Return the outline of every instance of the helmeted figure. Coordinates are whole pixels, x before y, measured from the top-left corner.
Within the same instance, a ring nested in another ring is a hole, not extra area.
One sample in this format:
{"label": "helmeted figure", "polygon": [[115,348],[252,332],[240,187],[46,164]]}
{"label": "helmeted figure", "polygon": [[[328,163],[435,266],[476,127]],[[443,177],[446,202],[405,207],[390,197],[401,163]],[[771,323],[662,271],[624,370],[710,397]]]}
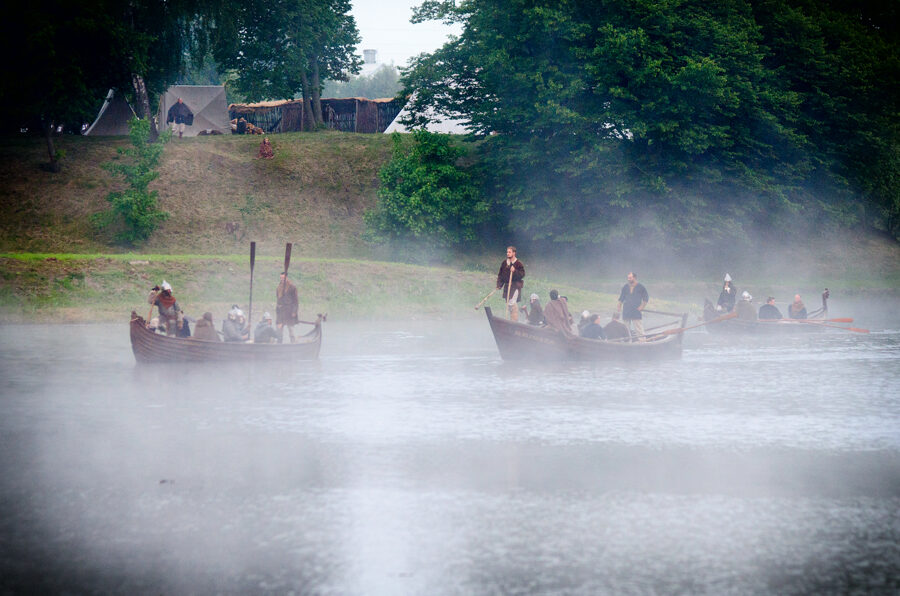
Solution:
{"label": "helmeted figure", "polygon": [[172,292],[172,286],[164,280],[160,286],[154,286],[151,290],[148,297],[148,304],[158,307],[159,317],[159,326],[165,326],[167,336],[176,336],[177,329],[180,329],[183,325],[183,312]]}

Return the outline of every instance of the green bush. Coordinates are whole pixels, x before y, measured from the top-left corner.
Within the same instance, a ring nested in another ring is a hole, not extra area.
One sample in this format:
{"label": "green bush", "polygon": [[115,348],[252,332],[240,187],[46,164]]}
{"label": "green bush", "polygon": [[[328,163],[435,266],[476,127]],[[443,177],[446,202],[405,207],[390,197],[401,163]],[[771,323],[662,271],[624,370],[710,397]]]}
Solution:
{"label": "green bush", "polygon": [[412,133],[412,144],[404,143],[402,135],[394,132],[392,159],[379,172],[378,207],[364,214],[368,238],[375,241],[416,240],[456,245],[475,239],[477,227],[488,219],[489,205],[482,197],[476,175],[458,165],[467,152],[462,148],[453,145],[448,135],[435,134],[420,130]]}
{"label": "green bush", "polygon": [[149,184],[159,176],[157,168],[166,142],[170,139],[171,135],[168,131],[160,135],[156,143],[149,143],[150,131],[149,121],[133,118],[129,124],[129,134],[132,147],[118,149],[120,157],[125,159],[122,163],[108,162],[102,165],[113,177],[123,177],[127,185],[125,190],[110,192],[105,199],[112,205],[111,209],[92,215],[92,221],[99,230],[115,229],[115,241],[129,245],[137,245],[148,239],[161,223],[168,218],[168,213],[159,209],[156,190],[149,190]]}

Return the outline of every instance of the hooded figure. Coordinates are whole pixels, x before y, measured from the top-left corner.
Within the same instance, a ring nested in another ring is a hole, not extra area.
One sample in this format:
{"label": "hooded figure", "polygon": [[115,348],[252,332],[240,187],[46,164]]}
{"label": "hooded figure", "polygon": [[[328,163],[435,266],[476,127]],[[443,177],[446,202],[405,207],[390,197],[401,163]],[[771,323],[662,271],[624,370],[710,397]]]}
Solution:
{"label": "hooded figure", "polygon": [[278,335],[272,323],[272,318],[269,312],[265,312],[260,322],[254,330],[254,343],[274,343],[278,341]]}
{"label": "hooded figure", "polygon": [[538,295],[534,293],[530,296],[529,305],[521,308],[524,312],[526,312],[528,325],[529,324],[537,326],[544,324],[544,313]]}
{"label": "hooded figure", "polygon": [[213,317],[210,312],[205,312],[202,317],[196,323],[193,338],[199,340],[213,341],[217,342],[221,341],[214,327]]}
{"label": "hooded figure", "polygon": [[245,328],[244,313],[235,305],[228,314],[228,318],[223,323],[222,330],[225,342],[242,342],[249,339],[249,331]]}
{"label": "hooded figure", "polygon": [[716,307],[716,311],[721,312],[730,312],[734,309],[736,300],[736,291],[733,285],[731,276],[726,273],[723,284],[723,287],[718,299]]}
{"label": "hooded figure", "polygon": [[742,320],[753,321],[757,320],[757,315],[755,307],[751,304],[752,296],[749,292],[744,291],[741,298],[736,307],[736,311],[738,315],[738,318]]}

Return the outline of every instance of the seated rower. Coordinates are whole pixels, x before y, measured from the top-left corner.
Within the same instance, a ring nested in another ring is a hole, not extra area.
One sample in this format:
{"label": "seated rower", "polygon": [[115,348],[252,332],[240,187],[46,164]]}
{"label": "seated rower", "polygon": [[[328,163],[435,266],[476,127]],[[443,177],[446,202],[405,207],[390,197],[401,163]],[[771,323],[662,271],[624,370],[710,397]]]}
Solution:
{"label": "seated rower", "polygon": [[620,321],[620,312],[613,312],[611,321],[604,327],[604,334],[606,339],[609,340],[629,338],[630,334],[628,327]]}
{"label": "seated rower", "polygon": [[589,314],[587,324],[583,327],[581,329],[580,333],[582,337],[590,339],[606,339],[606,336],[603,327],[597,323],[599,316],[598,314]]}
{"label": "seated rower", "polygon": [[277,343],[279,339],[279,336],[272,324],[272,318],[269,312],[265,312],[260,322],[254,330],[254,343]]}
{"label": "seated rower", "polygon": [[758,315],[759,319],[764,320],[775,320],[782,319],[783,316],[779,309],[775,306],[775,298],[770,296],[767,299],[765,304],[760,307]]}
{"label": "seated rower", "polygon": [[788,306],[788,317],[792,319],[807,319],[807,312],[804,304],[799,294],[795,294],[794,301]]}
{"label": "seated rower", "polygon": [[225,342],[243,342],[249,340],[249,331],[245,326],[245,321],[244,314],[235,304],[228,314],[227,319],[223,322],[222,331]]}
{"label": "seated rower", "polygon": [[755,321],[757,318],[757,314],[755,309],[752,305],[752,297],[748,291],[742,291],[741,299],[737,304],[735,310],[737,313],[737,318],[747,321]]}
{"label": "seated rower", "polygon": [[193,337],[194,339],[218,342],[221,341],[217,332],[214,327],[213,317],[210,312],[205,312],[201,318],[196,323]]}

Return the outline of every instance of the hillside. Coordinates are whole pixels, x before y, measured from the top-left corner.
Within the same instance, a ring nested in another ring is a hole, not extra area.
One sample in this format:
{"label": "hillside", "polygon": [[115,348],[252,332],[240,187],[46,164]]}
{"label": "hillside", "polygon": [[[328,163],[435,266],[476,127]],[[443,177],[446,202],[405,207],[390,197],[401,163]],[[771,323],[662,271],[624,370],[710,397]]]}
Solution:
{"label": "hillside", "polygon": [[[391,142],[388,136],[325,132],[271,135],[275,160],[255,159],[260,137],[222,136],[175,140],[165,149],[160,178],[154,182],[162,208],[172,215],[146,245],[134,252],[111,246],[90,227],[89,215],[106,208],[105,196],[115,184],[100,165],[117,157],[116,149],[127,145],[126,139],[62,137],[57,146],[66,152],[60,175],[41,170],[47,152],[42,140],[25,136],[0,140],[0,320],[116,320],[124,309],[140,308],[147,288],[166,275],[195,307],[221,312],[230,302],[245,302],[249,291],[248,245],[251,239],[258,243],[257,292],[260,308],[265,309],[288,240],[294,243],[293,260],[307,308],[348,316],[473,316],[472,305],[490,290],[503,247],[489,253],[435,254],[419,263],[436,268],[389,263],[389,251],[364,242],[362,212],[376,203],[377,171],[390,156]],[[520,245],[520,253],[529,267],[529,289],[543,296],[554,285],[568,292],[578,308],[609,309],[628,269],[639,270],[655,297],[681,301],[678,307],[696,310],[703,297],[717,294],[723,271],[730,271],[740,286],[783,297],[798,291],[816,296],[824,286],[850,294],[875,291],[896,297],[900,291],[900,244],[877,233],[845,232],[803,238],[769,239],[738,259],[712,253],[693,260],[645,252],[640,246],[617,255],[595,249],[569,253]],[[239,225],[237,233],[226,230],[233,221]]]}

